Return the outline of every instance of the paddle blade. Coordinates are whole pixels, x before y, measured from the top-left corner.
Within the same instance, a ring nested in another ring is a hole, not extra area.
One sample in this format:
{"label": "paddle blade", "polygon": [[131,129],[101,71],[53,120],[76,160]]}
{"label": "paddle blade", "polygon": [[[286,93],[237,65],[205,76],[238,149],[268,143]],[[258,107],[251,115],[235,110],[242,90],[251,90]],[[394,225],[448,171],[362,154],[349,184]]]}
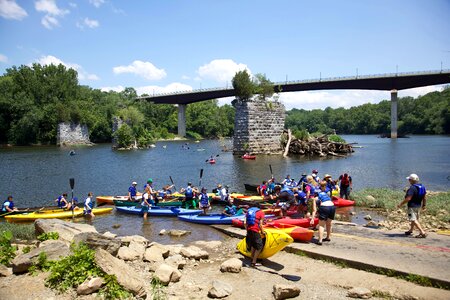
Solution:
{"label": "paddle blade", "polygon": [[75,179],[74,178],[70,178],[69,180],[70,186],[72,190],[74,189],[75,181]]}
{"label": "paddle blade", "polygon": [[270,171],[273,178],[273,174],[272,167],[273,166],[269,165]]}
{"label": "paddle blade", "polygon": [[171,176],[169,176],[171,183],[174,184],[174,182]]}
{"label": "paddle blade", "polygon": [[203,174],[203,169],[201,169],[200,172],[200,180],[202,178]]}

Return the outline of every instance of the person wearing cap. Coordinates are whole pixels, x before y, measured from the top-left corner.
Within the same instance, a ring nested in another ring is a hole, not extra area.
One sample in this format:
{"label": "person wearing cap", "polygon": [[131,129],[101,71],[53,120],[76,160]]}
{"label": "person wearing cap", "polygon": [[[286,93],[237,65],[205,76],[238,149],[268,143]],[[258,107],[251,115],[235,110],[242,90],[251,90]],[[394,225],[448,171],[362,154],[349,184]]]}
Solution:
{"label": "person wearing cap", "polygon": [[318,175],[318,171],[319,170],[315,169],[313,170],[312,171],[312,175],[311,175],[315,181],[319,184],[321,181],[319,176]]}
{"label": "person wearing cap", "polygon": [[349,199],[350,199],[350,195],[352,188],[352,177],[347,173],[343,173],[345,174],[340,175],[338,179],[339,183],[340,194],[340,198]]}
{"label": "person wearing cap", "polygon": [[94,203],[92,199],[93,193],[89,191],[88,196],[85,200],[84,205],[84,215],[93,218],[95,217],[94,212],[93,214]]}
{"label": "person wearing cap", "polygon": [[136,201],[137,192],[136,185],[137,187],[137,182],[133,181],[131,186],[129,187],[128,192],[128,197],[129,201]]}
{"label": "person wearing cap", "polygon": [[18,211],[18,210],[15,206],[13,201],[13,197],[11,195],[6,198],[8,199],[4,201],[2,205],[1,212],[7,212]]}
{"label": "person wearing cap", "polygon": [[327,183],[326,190],[325,192],[329,194],[330,198],[332,195],[332,191],[336,189],[336,183],[332,180],[332,176],[328,174],[325,174],[324,179]]}
{"label": "person wearing cap", "polygon": [[420,210],[421,208],[423,212],[426,208],[426,190],[424,186],[419,183],[419,179],[418,175],[414,174],[410,174],[406,179],[410,182],[410,186],[407,191],[404,199],[397,207],[399,208],[407,202],[407,209],[408,219],[410,222],[410,229],[404,233],[408,236],[412,234],[415,227],[419,230],[420,234],[415,237],[420,238],[424,238],[428,235],[423,229],[419,222]]}
{"label": "person wearing cap", "polygon": [[207,194],[207,189],[204,187],[202,187],[201,192],[199,196],[199,208],[203,210],[203,214],[205,215],[207,214],[207,210],[211,209],[211,207],[208,195]]}

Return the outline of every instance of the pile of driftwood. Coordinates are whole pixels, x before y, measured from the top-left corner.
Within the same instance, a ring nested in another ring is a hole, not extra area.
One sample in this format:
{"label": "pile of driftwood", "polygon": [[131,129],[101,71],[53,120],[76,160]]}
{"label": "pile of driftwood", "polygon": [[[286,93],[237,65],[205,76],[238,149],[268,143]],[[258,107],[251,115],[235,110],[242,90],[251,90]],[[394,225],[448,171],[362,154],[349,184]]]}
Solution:
{"label": "pile of driftwood", "polygon": [[344,153],[345,154],[354,152],[352,145],[344,143],[334,142],[329,140],[327,135],[323,135],[318,137],[310,137],[306,140],[293,139],[291,135],[290,130],[288,130],[286,142],[284,155],[290,154],[311,155],[317,155],[322,157],[326,157],[328,155],[341,157],[345,157]]}

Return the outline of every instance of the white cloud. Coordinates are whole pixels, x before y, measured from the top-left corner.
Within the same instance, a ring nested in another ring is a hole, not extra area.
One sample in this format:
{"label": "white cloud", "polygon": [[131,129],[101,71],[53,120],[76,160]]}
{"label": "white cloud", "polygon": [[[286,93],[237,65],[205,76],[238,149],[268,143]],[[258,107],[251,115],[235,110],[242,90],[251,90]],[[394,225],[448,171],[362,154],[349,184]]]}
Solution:
{"label": "white cloud", "polygon": [[106,2],[103,0],[89,0],[89,2],[93,5],[98,8],[99,7]]}
{"label": "white cloud", "polygon": [[4,55],[0,54],[0,62],[4,63],[8,62],[8,58]]}
{"label": "white cloud", "polygon": [[111,87],[103,87],[99,89],[102,91],[107,92],[111,91],[120,92],[124,90],[126,88],[120,85],[119,86]]}
{"label": "white cloud", "polygon": [[82,29],[86,26],[90,28],[95,28],[99,26],[99,22],[96,20],[92,20],[88,18],[85,18],[82,23],[77,22],[76,25],[78,28]]}
{"label": "white cloud", "polygon": [[155,67],[152,63],[135,60],[131,65],[114,67],[113,70],[114,74],[131,73],[140,76],[148,80],[159,80],[166,77],[166,73],[164,69],[159,69]]}
{"label": "white cloud", "polygon": [[79,80],[88,81],[94,81],[99,80],[98,76],[94,74],[90,74],[85,71],[80,65],[73,63],[67,63],[56,57],[51,55],[46,55],[48,56],[43,56],[37,60],[35,61],[38,63],[42,65],[52,65],[50,64],[57,65],[61,64],[63,65],[67,68],[71,68],[77,71]]}
{"label": "white cloud", "polygon": [[193,90],[191,86],[181,83],[176,82],[168,85],[164,87],[158,86],[147,86],[139,87],[135,88],[138,95],[147,94],[149,95],[158,94],[172,93],[179,92],[188,92]]}
{"label": "white cloud", "polygon": [[200,67],[197,72],[202,79],[211,79],[216,81],[220,83],[224,83],[228,81],[232,82],[231,81],[235,74],[239,71],[246,70],[251,74],[249,68],[244,64],[236,64],[233,60],[229,59],[216,59],[207,64]]}
{"label": "white cloud", "polygon": [[26,17],[28,16],[27,12],[13,0],[0,0],[0,16],[1,16],[6,19],[21,20]]}
{"label": "white cloud", "polygon": [[67,10],[58,8],[55,2],[55,0],[39,0],[35,2],[35,8],[37,11],[46,13],[53,16],[63,16],[70,12]]}
{"label": "white cloud", "polygon": [[[323,109],[327,107],[336,108],[341,107],[348,108],[361,105],[367,103],[378,103],[383,100],[390,100],[390,91],[384,91],[352,90],[337,91],[308,91],[298,92],[280,93],[280,99],[285,105],[287,110],[294,108],[307,110],[318,109]],[[410,96],[415,98],[422,95],[435,91],[442,90],[442,86],[429,86],[427,87],[423,87],[398,91],[398,97],[403,97]]]}
{"label": "white cloud", "polygon": [[59,23],[57,19],[56,18],[49,15],[45,15],[42,19],[41,21],[42,25],[48,29],[52,29],[57,26],[59,26]]}
{"label": "white cloud", "polygon": [[73,8],[77,8],[77,4],[72,2],[69,2],[69,6],[71,6]]}

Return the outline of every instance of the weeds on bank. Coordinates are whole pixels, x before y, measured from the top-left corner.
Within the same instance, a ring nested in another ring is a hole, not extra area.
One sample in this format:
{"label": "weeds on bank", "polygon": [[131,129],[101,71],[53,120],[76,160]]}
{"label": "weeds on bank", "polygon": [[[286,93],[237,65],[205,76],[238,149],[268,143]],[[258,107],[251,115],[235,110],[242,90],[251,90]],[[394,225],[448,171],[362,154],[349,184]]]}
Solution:
{"label": "weeds on bank", "polygon": [[29,224],[18,224],[2,222],[0,224],[0,232],[6,231],[10,231],[12,234],[12,240],[29,240],[27,241],[35,240],[36,238],[35,232],[35,228],[33,223]]}
{"label": "weeds on bank", "polygon": [[158,278],[154,277],[153,277],[151,281],[151,287],[152,299],[157,300],[166,300],[167,298],[165,288],[161,283]]}
{"label": "weeds on bank", "polygon": [[57,232],[46,232],[48,233],[43,233],[38,236],[37,237],[38,240],[42,242],[42,241],[51,240],[58,240],[59,238],[59,233]]}
{"label": "weeds on bank", "polygon": [[13,235],[11,231],[1,231],[0,234],[0,264],[7,265],[9,265],[10,261],[15,258],[15,253],[17,249],[17,247],[11,245],[11,242]]}

